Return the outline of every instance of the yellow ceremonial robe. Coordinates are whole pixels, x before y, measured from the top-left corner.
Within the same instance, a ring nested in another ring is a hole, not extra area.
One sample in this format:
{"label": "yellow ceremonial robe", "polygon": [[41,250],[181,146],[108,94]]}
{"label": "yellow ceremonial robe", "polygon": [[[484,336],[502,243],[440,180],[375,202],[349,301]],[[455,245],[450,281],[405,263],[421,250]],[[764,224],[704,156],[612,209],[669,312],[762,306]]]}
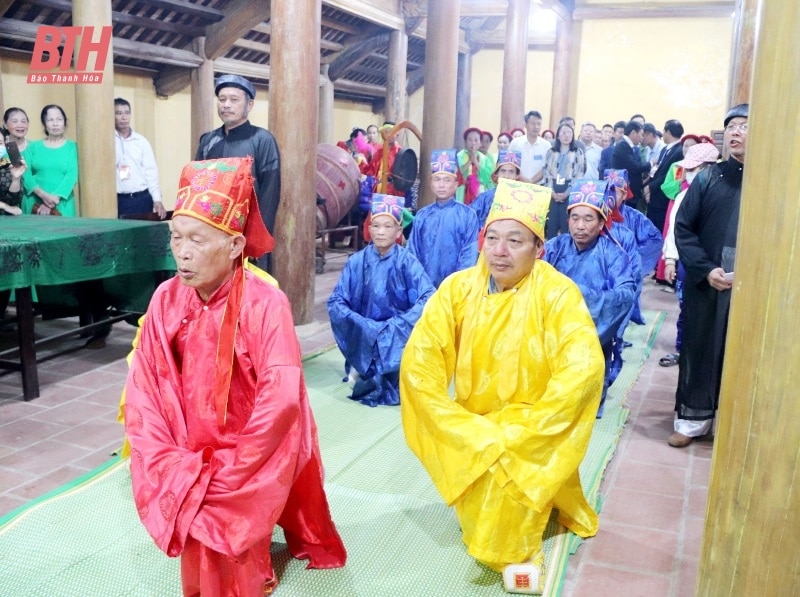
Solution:
{"label": "yellow ceremonial robe", "polygon": [[[537,260],[530,274],[510,291],[488,294],[489,272],[482,254],[476,266],[449,276],[429,301],[407,344],[400,369],[401,412],[406,441],[428,471],[446,503],[455,507],[469,554],[498,571],[506,564],[523,562],[541,549],[542,535],[552,508],[559,509],[559,522],[584,538],[596,534],[599,519],[584,497],[577,471],[589,443],[602,391],[604,360],[596,329],[577,286],[547,263]],[[455,399],[447,390],[455,375]]]}

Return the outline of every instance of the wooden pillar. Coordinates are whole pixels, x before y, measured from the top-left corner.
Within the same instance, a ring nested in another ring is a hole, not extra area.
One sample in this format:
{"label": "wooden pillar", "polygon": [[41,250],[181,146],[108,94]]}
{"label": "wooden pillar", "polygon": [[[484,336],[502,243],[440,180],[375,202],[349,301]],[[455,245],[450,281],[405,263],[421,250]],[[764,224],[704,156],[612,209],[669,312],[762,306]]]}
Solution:
{"label": "wooden pillar", "polygon": [[571,61],[573,25],[572,17],[564,19],[559,19],[557,24],[552,87],[549,126],[551,130],[556,130],[559,120],[569,112],[569,102],[572,59]]}
{"label": "wooden pillar", "polygon": [[454,139],[453,143],[455,147],[460,149],[464,145],[463,136],[463,131],[470,126],[471,104],[472,64],[472,57],[471,53],[458,53],[457,89],[456,94],[456,109]]}
{"label": "wooden pillar", "polygon": [[[76,132],[79,166],[79,193],[77,197],[77,214],[84,217],[105,218],[117,218],[114,130],[114,81],[112,40],[104,63],[102,83],[96,84],[75,84],[76,118],[70,125]],[[72,5],[72,22],[74,26],[94,26],[93,42],[100,41],[100,27],[112,25],[110,0],[76,0]],[[98,58],[96,54],[89,57],[88,68],[95,64],[94,72],[98,72],[100,65],[92,62]],[[81,39],[80,44],[92,42]]]}
{"label": "wooden pillar", "polygon": [[729,85],[729,106],[748,102],[750,97],[754,55],[756,43],[757,20],[758,16],[757,11],[759,0],[736,0],[733,42],[731,75]]}
{"label": "wooden pillar", "polygon": [[427,30],[436,33],[427,39],[424,70],[425,86],[423,108],[423,123],[420,162],[420,187],[418,207],[422,207],[435,201],[430,190],[430,157],[432,150],[451,147],[455,129],[455,115],[458,57],[460,0],[438,0],[428,4]]}
{"label": "wooden pillar", "polygon": [[321,0],[272,0],[271,21],[271,63],[269,117],[269,126],[277,141],[281,155],[281,201],[276,220],[276,244],[273,261],[276,277],[291,303],[295,325],[305,324],[313,321],[316,223],[316,161],[309,150],[317,145],[319,95]]}
{"label": "wooden pillar", "polygon": [[398,123],[406,119],[406,80],[408,45],[408,35],[402,30],[392,31],[389,44],[387,82],[385,102],[385,120]]}
{"label": "wooden pillar", "polygon": [[322,143],[335,144],[334,133],[334,85],[328,77],[328,72],[329,64],[321,65],[321,72],[324,82],[319,85],[318,132],[318,143]]}
{"label": "wooden pillar", "polygon": [[502,98],[501,113],[501,131],[509,131],[513,128],[521,126],[526,109],[525,104],[526,77],[528,44],[528,25],[530,5],[530,0],[508,0],[505,48],[504,53]]}
{"label": "wooden pillar", "polygon": [[[796,50],[796,30],[787,24],[800,22],[800,3],[759,1],[760,24],[758,26],[744,183],[740,213],[734,283],[705,526],[701,552],[696,595],[706,597],[725,595],[800,595],[800,427],[800,401],[796,398],[800,381],[800,354],[793,331],[800,325],[800,295],[795,290],[800,271],[800,204],[795,200],[782,202],[780,209],[764,209],[763,197],[796,197],[800,181],[800,148],[795,144],[775,144],[775,130],[789,140],[800,134],[797,107],[800,102],[800,54]],[[780,172],[781,176],[764,176],[765,172]]]}
{"label": "wooden pillar", "polygon": [[[188,159],[194,159],[199,142],[200,136],[214,128],[216,112],[215,107],[216,103],[214,89],[214,69],[212,60],[206,59],[203,64],[191,71],[191,131],[192,141],[190,145],[191,153]],[[205,57],[205,37],[198,37],[193,40],[193,50],[198,56]]]}

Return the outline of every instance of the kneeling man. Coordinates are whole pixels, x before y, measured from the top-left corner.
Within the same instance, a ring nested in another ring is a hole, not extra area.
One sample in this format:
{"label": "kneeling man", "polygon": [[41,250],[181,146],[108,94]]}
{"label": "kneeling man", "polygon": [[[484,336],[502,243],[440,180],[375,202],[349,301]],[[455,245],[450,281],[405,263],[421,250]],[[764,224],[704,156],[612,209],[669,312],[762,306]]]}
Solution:
{"label": "kneeling man", "polygon": [[370,228],[371,244],[348,259],[336,287],[328,300],[327,305],[334,337],[349,366],[355,368],[358,375],[351,398],[370,406],[400,404],[400,398],[398,386],[400,359],[407,340],[423,309],[425,303],[435,290],[423,268],[415,256],[396,243],[402,233],[402,206],[394,195],[374,194],[372,202]]}
{"label": "kneeling man", "polygon": [[[602,390],[603,356],[595,326],[577,285],[538,258],[542,251],[549,196],[526,183],[501,179],[485,230],[485,240],[477,265],[448,277],[429,301],[409,340],[402,359],[400,381],[402,422],[408,445],[426,467],[445,502],[455,508],[468,553],[492,569],[503,572],[506,590],[533,594],[541,592],[544,579],[542,537],[552,509],[559,510],[559,522],[584,538],[596,534],[598,518],[583,496],[578,469],[588,446]],[[447,391],[454,380],[455,398]]]}
{"label": "kneeling man", "polygon": [[126,387],[125,426],[131,449],[131,476],[135,503],[141,520],[159,548],[171,557],[180,556],[183,595],[257,597],[270,592],[277,582],[270,553],[274,524],[282,526],[290,553],[315,568],[343,567],[347,554],[332,521],[324,490],[316,427],[305,388],[298,343],[287,298],[281,291],[243,268],[243,257],[259,258],[275,244],[264,226],[253,187],[250,157],[193,162],[184,167],[180,180],[170,243],[179,274],[159,287],[152,298],[132,359]]}
{"label": "kneeling man", "polygon": [[608,218],[608,206],[605,200],[606,182],[585,179],[573,182],[568,201],[568,223],[569,235],[560,235],[546,241],[544,259],[578,285],[595,323],[605,359],[605,371],[603,395],[597,417],[601,418],[608,388],[618,373],[622,363],[612,363],[614,345],[620,326],[632,309],[635,298],[635,283],[632,266],[624,249],[602,232]]}

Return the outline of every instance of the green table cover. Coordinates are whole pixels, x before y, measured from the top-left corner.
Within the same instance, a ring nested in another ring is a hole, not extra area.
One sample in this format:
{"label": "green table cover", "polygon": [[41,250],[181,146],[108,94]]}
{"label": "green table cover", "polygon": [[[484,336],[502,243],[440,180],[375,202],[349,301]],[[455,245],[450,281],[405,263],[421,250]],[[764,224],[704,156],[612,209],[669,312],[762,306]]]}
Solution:
{"label": "green table cover", "polygon": [[144,311],[155,286],[151,272],[175,270],[175,264],[169,248],[169,228],[167,223],[129,220],[50,217],[34,216],[0,217],[0,291],[37,285],[40,301],[64,304],[72,304],[71,293],[67,288],[52,289],[48,287],[92,280],[103,280],[103,291],[113,299],[111,304],[123,310]]}

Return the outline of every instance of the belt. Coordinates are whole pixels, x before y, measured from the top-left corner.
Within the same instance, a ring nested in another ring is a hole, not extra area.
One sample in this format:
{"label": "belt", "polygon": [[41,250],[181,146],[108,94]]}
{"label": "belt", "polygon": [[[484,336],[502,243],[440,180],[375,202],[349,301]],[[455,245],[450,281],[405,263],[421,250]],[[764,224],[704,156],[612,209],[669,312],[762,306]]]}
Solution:
{"label": "belt", "polygon": [[132,193],[117,193],[118,199],[131,199],[138,198],[142,197],[146,195],[150,196],[149,190],[146,189],[144,190]]}

